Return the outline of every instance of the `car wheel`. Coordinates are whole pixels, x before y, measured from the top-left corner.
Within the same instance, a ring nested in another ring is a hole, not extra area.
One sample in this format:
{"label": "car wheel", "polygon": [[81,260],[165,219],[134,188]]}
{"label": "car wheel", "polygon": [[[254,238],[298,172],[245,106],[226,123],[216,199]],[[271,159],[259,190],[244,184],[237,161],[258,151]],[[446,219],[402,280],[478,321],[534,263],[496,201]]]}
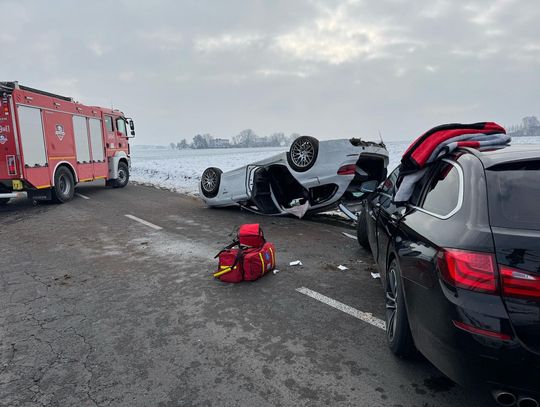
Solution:
{"label": "car wheel", "polygon": [[0,198],[0,206],[4,206],[5,205],[9,202],[10,198]]}
{"label": "car wheel", "polygon": [[370,245],[369,245],[367,225],[366,211],[367,209],[365,204],[363,204],[362,211],[358,214],[357,223],[357,239],[360,246],[366,250],[371,251]]}
{"label": "car wheel", "polygon": [[115,188],[122,188],[124,187],[128,184],[129,180],[129,169],[128,165],[124,162],[120,162],[118,165],[118,178],[114,181],[113,186]]}
{"label": "car wheel", "polygon": [[293,141],[287,156],[288,164],[295,172],[304,172],[310,169],[314,165],[317,158],[319,143],[317,139],[307,136],[302,136]]}
{"label": "car wheel", "polygon": [[386,329],[388,345],[394,354],[401,357],[407,357],[413,355],[415,350],[414,344],[408,320],[407,310],[406,310],[400,270],[397,262],[394,258],[388,267],[385,290],[386,298]]}
{"label": "car wheel", "polygon": [[204,196],[208,198],[212,198],[216,196],[219,190],[222,172],[219,168],[211,167],[205,170],[202,175],[200,183],[201,185],[201,190]]}
{"label": "car wheel", "polygon": [[70,170],[64,166],[60,166],[57,170],[54,177],[55,183],[53,199],[58,203],[64,203],[69,201],[73,199],[74,194],[75,184],[73,176]]}

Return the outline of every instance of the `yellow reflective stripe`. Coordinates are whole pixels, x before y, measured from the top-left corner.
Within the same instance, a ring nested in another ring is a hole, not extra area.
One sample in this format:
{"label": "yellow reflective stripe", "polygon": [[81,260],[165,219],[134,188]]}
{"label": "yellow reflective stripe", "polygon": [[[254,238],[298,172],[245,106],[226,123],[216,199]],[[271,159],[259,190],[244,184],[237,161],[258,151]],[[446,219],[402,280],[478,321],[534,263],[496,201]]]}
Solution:
{"label": "yellow reflective stripe", "polygon": [[42,189],[49,188],[52,186],[50,185],[43,185],[41,186],[36,186],[36,189]]}
{"label": "yellow reflective stripe", "polygon": [[272,268],[276,267],[275,266],[275,262],[274,255],[273,251],[271,247],[269,247],[270,253],[271,251],[272,264]]}
{"label": "yellow reflective stripe", "polygon": [[59,157],[55,157],[49,156],[49,160],[69,160],[77,158],[74,156]]}
{"label": "yellow reflective stripe", "polygon": [[95,177],[95,179],[103,179],[107,177],[105,176],[97,176],[99,177]]}
{"label": "yellow reflective stripe", "polygon": [[262,253],[259,252],[260,259],[262,264],[262,275],[264,275],[265,271],[265,265]]}
{"label": "yellow reflective stripe", "polygon": [[79,179],[79,182],[86,182],[91,181],[94,179],[92,178],[86,178],[84,179]]}

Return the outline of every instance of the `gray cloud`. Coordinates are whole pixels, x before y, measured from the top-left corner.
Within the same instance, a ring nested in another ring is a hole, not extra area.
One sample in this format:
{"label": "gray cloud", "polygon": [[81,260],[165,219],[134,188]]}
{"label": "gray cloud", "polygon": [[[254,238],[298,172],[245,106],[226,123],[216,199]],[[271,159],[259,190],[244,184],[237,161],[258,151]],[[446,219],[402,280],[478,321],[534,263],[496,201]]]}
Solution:
{"label": "gray cloud", "polygon": [[220,137],[231,137],[247,126],[264,135],[275,131],[300,132],[322,138],[352,137],[376,138],[379,128],[387,139],[413,138],[426,129],[441,122],[494,120],[506,125],[518,122],[523,115],[540,114],[538,73],[540,66],[540,6],[536,0],[484,0],[451,2],[443,0],[319,1],[208,1],[200,0],[140,2],[136,1],[54,2],[0,0],[3,18],[3,31],[0,35],[3,80],[15,79],[29,85],[73,96],[84,103],[118,107],[136,119],[138,134],[135,142],[163,144],[206,131]]}

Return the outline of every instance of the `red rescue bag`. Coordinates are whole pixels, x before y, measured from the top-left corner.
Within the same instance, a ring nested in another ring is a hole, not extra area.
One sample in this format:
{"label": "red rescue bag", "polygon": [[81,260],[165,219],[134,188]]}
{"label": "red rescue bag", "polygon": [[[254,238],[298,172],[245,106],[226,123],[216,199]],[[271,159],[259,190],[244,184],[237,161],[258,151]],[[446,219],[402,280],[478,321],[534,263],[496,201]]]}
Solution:
{"label": "red rescue bag", "polygon": [[235,241],[220,251],[216,256],[219,260],[218,265],[218,270],[214,272],[213,276],[224,282],[236,283],[242,281],[254,281],[271,271],[275,268],[275,248],[273,244],[265,241],[263,232],[259,224],[247,224],[240,227]]}
{"label": "red rescue bag", "polygon": [[250,249],[244,252],[242,264],[243,274],[244,280],[249,281],[254,281],[261,277],[266,273],[272,271],[275,267],[275,248],[273,244],[267,241],[260,249]]}
{"label": "red rescue bag", "polygon": [[227,249],[222,251],[218,255],[219,259],[218,266],[218,270],[214,273],[214,277],[218,278],[224,282],[237,283],[242,281],[243,279],[242,265],[240,263],[240,249]]}
{"label": "red rescue bag", "polygon": [[264,235],[262,230],[259,224],[245,224],[240,226],[238,233],[238,241],[240,245],[249,247],[258,248],[262,247],[265,242]]}

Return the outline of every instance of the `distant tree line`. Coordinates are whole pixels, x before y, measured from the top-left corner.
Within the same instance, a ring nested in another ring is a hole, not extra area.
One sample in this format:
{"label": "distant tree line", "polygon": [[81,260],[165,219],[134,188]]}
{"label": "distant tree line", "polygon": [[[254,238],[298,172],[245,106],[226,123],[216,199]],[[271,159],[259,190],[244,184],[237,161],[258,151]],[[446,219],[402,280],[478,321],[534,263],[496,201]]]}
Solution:
{"label": "distant tree line", "polygon": [[508,127],[507,130],[508,134],[514,137],[540,136],[540,122],[536,116],[529,116],[523,118],[521,124]]}
{"label": "distant tree line", "polygon": [[268,136],[259,136],[251,129],[245,129],[231,139],[216,138],[209,134],[198,134],[193,137],[190,143],[183,139],[176,143],[172,142],[170,144],[171,149],[185,149],[189,148],[194,149],[223,148],[267,147],[276,147],[289,145],[297,138],[301,135],[297,133],[293,133],[287,136],[283,133],[279,132],[274,133]]}

